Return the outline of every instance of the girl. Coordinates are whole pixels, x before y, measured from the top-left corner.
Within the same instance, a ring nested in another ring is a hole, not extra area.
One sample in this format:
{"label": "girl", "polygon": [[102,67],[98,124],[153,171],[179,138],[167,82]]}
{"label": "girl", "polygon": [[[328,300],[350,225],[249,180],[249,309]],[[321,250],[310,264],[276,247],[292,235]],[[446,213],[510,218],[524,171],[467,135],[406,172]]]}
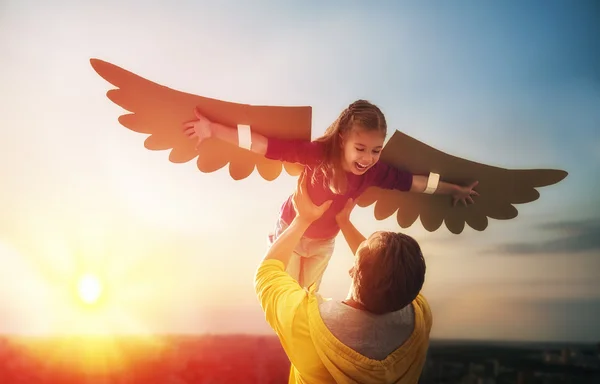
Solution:
{"label": "girl", "polygon": [[[249,132],[248,127],[233,128],[209,121],[196,110],[197,120],[184,123],[184,132],[188,137],[197,139],[198,143],[209,137],[214,137],[245,148],[271,159],[303,164],[305,177],[311,182],[307,185],[310,198],[317,205],[327,204],[330,208],[308,228],[288,264],[287,271],[303,288],[315,284],[318,291],[322,277],[334,250],[335,239],[340,229],[335,218],[338,213],[371,186],[410,192],[448,194],[454,196],[454,205],[458,201],[474,203],[471,196],[479,194],[473,190],[477,182],[465,187],[439,181],[439,175],[433,174],[426,176],[415,175],[378,162],[387,133],[387,125],[384,115],[376,105],[364,100],[358,100],[349,105],[325,132],[323,136],[313,141],[285,140],[264,136],[255,132]],[[274,232],[269,237],[270,245],[282,233],[295,216],[291,194],[282,206]]]}

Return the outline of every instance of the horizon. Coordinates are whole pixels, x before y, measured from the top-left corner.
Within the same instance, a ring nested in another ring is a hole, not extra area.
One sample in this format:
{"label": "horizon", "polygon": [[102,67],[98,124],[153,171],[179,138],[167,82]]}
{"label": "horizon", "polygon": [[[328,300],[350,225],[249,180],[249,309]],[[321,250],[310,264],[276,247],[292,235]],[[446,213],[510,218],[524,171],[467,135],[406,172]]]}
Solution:
{"label": "horizon", "polygon": [[[192,340],[213,339],[230,340],[238,338],[253,339],[268,339],[279,342],[276,334],[254,333],[244,333],[230,334],[216,333],[214,334],[158,334],[146,335],[142,334],[94,335],[75,334],[71,335],[12,335],[0,334],[0,341],[24,343],[26,347],[30,343],[54,341],[63,343],[67,340],[73,343],[91,341],[119,341],[142,342],[147,343],[151,338],[154,345],[164,342],[163,346],[168,345],[170,341],[181,340]],[[548,350],[559,350],[573,348],[598,350],[600,346],[600,341],[559,341],[553,340],[549,341],[531,340],[481,339],[459,339],[429,338],[429,349],[438,346],[470,346],[512,348],[528,348]]]}
{"label": "horizon", "polygon": [[[249,337],[278,339],[277,335],[265,333],[240,333],[209,333],[201,334],[195,333],[167,333],[163,334],[159,333],[147,334],[112,334],[108,335],[96,334],[6,334],[0,333],[0,339],[27,340],[75,339],[158,339],[183,338],[198,339],[207,337],[214,338],[224,338]],[[503,339],[458,339],[433,337],[429,339],[430,344],[435,343],[460,344],[471,344],[492,345],[496,344],[519,345],[525,346],[530,345],[574,346],[598,347],[600,340],[596,341],[585,341],[551,340],[545,341],[535,340]]]}

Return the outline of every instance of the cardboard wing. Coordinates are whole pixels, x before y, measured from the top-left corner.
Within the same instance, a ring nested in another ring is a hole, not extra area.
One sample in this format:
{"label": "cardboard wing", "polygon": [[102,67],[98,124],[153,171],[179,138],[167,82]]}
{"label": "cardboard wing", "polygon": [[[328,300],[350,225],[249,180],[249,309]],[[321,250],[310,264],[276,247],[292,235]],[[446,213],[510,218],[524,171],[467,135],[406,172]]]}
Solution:
{"label": "cardboard wing", "polygon": [[264,179],[270,181],[276,179],[281,173],[283,166],[293,177],[302,171],[302,166],[273,160],[219,140],[211,138],[202,142],[196,152],[195,143],[183,134],[183,123],[194,119],[194,108],[198,108],[209,120],[234,127],[239,124],[250,125],[252,130],[267,136],[285,139],[311,139],[311,130],[312,108],[308,106],[289,107],[285,106],[260,106],[234,103],[181,92],[155,83],[107,62],[97,59],[90,59],[91,65],[100,76],[117,88],[107,91],[107,98],[131,113],[119,116],[119,122],[125,127],[136,132],[149,135],[144,142],[145,149],[154,150],[170,150],[169,160],[174,163],[185,163],[197,157],[197,165],[199,170],[206,173],[213,172],[229,164],[229,171],[232,178],[238,180],[248,177],[255,168]]}
{"label": "cardboard wing", "polygon": [[488,218],[503,220],[514,219],[519,214],[514,204],[528,203],[537,200],[540,195],[536,188],[547,186],[558,183],[568,175],[564,170],[540,169],[517,170],[500,168],[471,161],[445,153],[429,146],[403,133],[396,131],[383,149],[380,160],[398,168],[405,169],[415,174],[428,176],[430,171],[440,174],[440,180],[465,186],[474,181],[480,182],[474,189],[481,195],[474,197],[475,203],[466,206],[459,204],[452,206],[452,197],[448,195],[411,193],[370,187],[358,200],[357,205],[365,207],[375,203],[374,211],[376,219],[382,220],[397,212],[397,221],[402,228],[409,228],[420,216],[423,227],[430,232],[436,231],[444,222],[451,233],[458,234],[462,232],[466,223],[475,230],[482,231],[488,226]]}

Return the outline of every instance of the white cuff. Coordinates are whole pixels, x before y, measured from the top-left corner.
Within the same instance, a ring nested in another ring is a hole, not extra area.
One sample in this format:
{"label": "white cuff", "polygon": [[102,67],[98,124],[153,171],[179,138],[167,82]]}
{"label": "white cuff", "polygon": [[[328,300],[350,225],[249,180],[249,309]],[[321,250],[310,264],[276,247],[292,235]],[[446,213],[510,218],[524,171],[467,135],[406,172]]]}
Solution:
{"label": "white cuff", "polygon": [[432,172],[429,175],[426,190],[422,193],[429,194],[433,194],[437,189],[439,183],[440,175]]}
{"label": "white cuff", "polygon": [[249,125],[238,124],[237,126],[238,130],[238,144],[240,148],[245,148],[243,149],[251,150],[251,130]]}

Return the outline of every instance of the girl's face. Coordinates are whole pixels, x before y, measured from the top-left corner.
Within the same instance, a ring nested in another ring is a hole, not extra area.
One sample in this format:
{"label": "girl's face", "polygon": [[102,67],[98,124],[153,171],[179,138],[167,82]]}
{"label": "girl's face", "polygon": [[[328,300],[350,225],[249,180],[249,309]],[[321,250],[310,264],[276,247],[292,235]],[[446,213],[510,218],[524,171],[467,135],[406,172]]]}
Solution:
{"label": "girl's face", "polygon": [[381,131],[367,131],[359,127],[355,126],[348,132],[342,140],[342,167],[346,172],[350,172],[356,175],[362,175],[379,161],[381,151],[383,147],[385,136]]}

